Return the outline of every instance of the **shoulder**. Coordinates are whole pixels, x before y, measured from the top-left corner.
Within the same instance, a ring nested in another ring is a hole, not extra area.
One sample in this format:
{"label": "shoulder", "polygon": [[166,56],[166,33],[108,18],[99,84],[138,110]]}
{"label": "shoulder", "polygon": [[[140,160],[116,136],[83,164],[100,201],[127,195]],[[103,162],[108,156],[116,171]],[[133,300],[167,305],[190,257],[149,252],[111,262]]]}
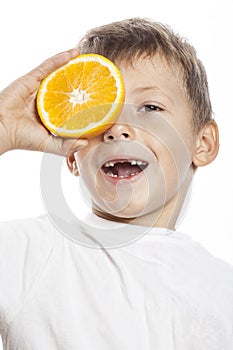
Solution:
{"label": "shoulder", "polygon": [[[189,236],[185,234],[179,232],[175,232],[173,237],[173,241],[171,249],[176,259],[174,259],[180,263],[177,265],[183,266],[183,270],[191,273],[192,271],[195,276],[195,272],[200,276],[208,277],[207,280],[213,279],[216,283],[216,278],[224,279],[228,282],[233,286],[233,266],[230,264],[217,257],[213,254],[206,248],[200,243],[194,240]],[[174,247],[178,248],[173,250]]]}
{"label": "shoulder", "polygon": [[189,240],[188,241],[188,247],[189,247],[188,251],[190,254],[190,258],[192,262],[198,265],[196,266],[202,267],[202,266],[207,268],[211,271],[213,271],[215,275],[218,273],[222,275],[224,277],[225,274],[228,274],[231,278],[231,282],[233,282],[233,266],[222,259],[216,256],[200,243],[192,239],[191,239]]}
{"label": "shoulder", "polygon": [[10,221],[0,222],[0,261],[6,262],[1,266],[3,267],[7,265],[11,268],[19,271],[21,267],[25,273],[25,269],[33,270],[34,266],[39,266],[46,258],[52,249],[54,244],[54,229],[47,216],[48,215],[43,215],[33,218],[18,219]]}
{"label": "shoulder", "polygon": [[28,265],[34,266],[41,263],[49,255],[54,243],[54,230],[46,214],[33,218],[18,219],[10,221],[7,221],[0,223],[0,258],[9,263],[11,267],[15,264],[19,267],[21,264],[25,264],[24,268]]}
{"label": "shoulder", "polygon": [[43,215],[33,218],[16,219],[9,221],[4,221],[0,223],[0,238],[1,246],[9,243],[12,248],[16,247],[16,244],[22,245],[27,244],[36,245],[42,241],[48,244],[53,240],[54,232],[53,228],[47,216],[48,215]]}
{"label": "shoulder", "polygon": [[2,232],[2,230],[7,230],[12,233],[16,231],[21,232],[29,232],[27,233],[32,232],[32,229],[41,232],[48,228],[52,226],[47,215],[46,214],[42,214],[42,215],[36,217],[13,219],[15,220],[4,221],[0,222],[0,232]]}
{"label": "shoulder", "polygon": [[226,262],[215,256],[204,247],[200,243],[189,238],[182,238],[179,247],[173,256],[176,262],[173,270],[177,285],[181,285],[187,296],[194,301],[199,308],[204,310],[209,307],[210,312],[215,312],[229,318],[232,325],[233,319],[233,266]]}

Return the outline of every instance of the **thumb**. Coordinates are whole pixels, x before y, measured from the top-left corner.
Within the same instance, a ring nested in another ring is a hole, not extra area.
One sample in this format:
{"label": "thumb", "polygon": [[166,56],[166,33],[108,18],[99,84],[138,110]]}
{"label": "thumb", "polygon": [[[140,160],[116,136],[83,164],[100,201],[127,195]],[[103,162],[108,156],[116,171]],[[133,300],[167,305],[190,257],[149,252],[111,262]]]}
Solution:
{"label": "thumb", "polygon": [[42,150],[46,153],[50,153],[66,157],[68,157],[80,149],[87,146],[89,142],[85,139],[67,139],[59,137],[56,137],[52,135],[51,134],[45,148]]}
{"label": "thumb", "polygon": [[85,139],[63,139],[62,142],[62,153],[61,155],[68,157],[73,155],[76,152],[82,148],[86,147],[88,145],[88,141]]}

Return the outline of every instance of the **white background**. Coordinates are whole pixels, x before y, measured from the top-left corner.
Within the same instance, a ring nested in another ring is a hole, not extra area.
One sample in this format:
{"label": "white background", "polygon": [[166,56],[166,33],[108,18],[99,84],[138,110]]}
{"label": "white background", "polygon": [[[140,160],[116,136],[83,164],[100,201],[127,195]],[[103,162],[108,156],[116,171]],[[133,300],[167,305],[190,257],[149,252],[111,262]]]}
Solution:
{"label": "white background", "polygon": [[[232,212],[233,179],[232,154],[232,136],[233,67],[232,35],[233,31],[231,1],[224,0],[220,2],[215,0],[203,1],[172,0],[152,1],[146,0],[130,3],[123,0],[112,1],[108,0],[82,1],[74,0],[41,2],[29,0],[13,1],[9,0],[0,4],[1,19],[0,23],[1,41],[0,90],[13,80],[38,65],[41,61],[59,52],[75,46],[79,39],[89,28],[125,18],[138,16],[151,18],[170,25],[177,32],[188,39],[196,48],[199,56],[205,65],[209,80],[210,91],[213,107],[220,131],[220,154],[213,164],[198,170],[194,184],[189,209],[178,229],[187,233],[200,242],[215,255],[224,260],[233,263]],[[0,221],[41,215],[44,211],[40,195],[40,181],[39,176],[42,154],[28,151],[11,151],[1,156],[0,163]],[[65,187],[72,192],[76,183],[64,166]]]}

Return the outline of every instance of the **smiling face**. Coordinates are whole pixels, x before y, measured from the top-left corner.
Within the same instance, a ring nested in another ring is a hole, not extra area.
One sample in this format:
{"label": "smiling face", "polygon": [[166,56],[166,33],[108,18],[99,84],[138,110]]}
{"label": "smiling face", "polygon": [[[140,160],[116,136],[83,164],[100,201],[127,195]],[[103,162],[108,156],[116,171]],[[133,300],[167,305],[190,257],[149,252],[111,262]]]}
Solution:
{"label": "smiling face", "polygon": [[177,218],[192,178],[193,172],[192,160],[195,146],[195,137],[192,126],[192,112],[189,106],[183,89],[181,75],[177,67],[172,68],[158,54],[152,59],[140,59],[132,65],[127,65],[122,62],[118,63],[124,80],[126,93],[125,104],[117,122],[108,129],[104,134],[89,140],[88,146],[75,153],[75,158],[78,164],[82,188],[91,194],[93,208],[98,211],[99,215],[121,219],[133,219],[132,223],[150,226],[161,226],[174,227]]}

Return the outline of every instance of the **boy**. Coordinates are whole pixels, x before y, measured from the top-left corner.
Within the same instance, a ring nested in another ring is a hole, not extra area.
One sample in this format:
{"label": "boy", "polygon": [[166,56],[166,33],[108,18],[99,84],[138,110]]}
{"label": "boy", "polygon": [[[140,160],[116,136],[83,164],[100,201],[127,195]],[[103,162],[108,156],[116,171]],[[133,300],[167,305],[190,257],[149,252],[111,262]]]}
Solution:
{"label": "boy", "polygon": [[[135,18],[92,29],[77,46],[81,53],[99,53],[113,60],[119,67],[123,76],[126,92],[125,104],[118,121],[100,136],[87,140],[64,140],[51,136],[38,121],[35,106],[35,98],[39,83],[48,73],[78,54],[75,49],[50,59],[3,91],[0,97],[0,119],[1,153],[18,148],[43,151],[66,156],[68,167],[74,175],[80,174],[83,184],[91,195],[93,212],[91,220],[108,235],[117,227],[123,230],[147,232],[141,237],[109,250],[103,242],[99,242],[100,249],[92,249],[74,242],[66,231],[62,236],[57,226],[50,223],[49,215],[31,219],[2,223],[0,229],[0,326],[4,349],[130,349],[229,350],[233,348],[233,268],[214,257],[187,236],[174,230],[195,170],[213,161],[218,152],[218,129],[212,114],[205,71],[193,48],[163,25],[147,20]],[[83,233],[88,235],[93,232],[86,225]],[[77,225],[75,229],[83,230],[83,225]]]}

